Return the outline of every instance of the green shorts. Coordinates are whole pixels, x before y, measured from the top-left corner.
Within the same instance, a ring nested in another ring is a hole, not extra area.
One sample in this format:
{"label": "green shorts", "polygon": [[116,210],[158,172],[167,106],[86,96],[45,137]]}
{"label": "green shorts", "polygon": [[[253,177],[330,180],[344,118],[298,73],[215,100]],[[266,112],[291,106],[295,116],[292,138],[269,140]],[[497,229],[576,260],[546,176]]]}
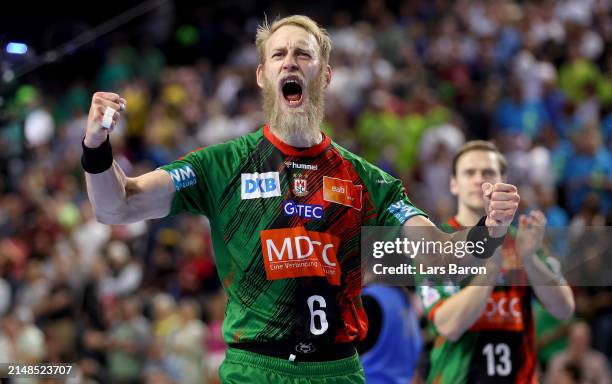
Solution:
{"label": "green shorts", "polygon": [[287,383],[296,384],[365,384],[365,376],[357,355],[342,359],[326,362],[292,362],[282,359],[233,348],[228,348],[225,359],[218,370],[222,384],[268,383],[281,384]]}

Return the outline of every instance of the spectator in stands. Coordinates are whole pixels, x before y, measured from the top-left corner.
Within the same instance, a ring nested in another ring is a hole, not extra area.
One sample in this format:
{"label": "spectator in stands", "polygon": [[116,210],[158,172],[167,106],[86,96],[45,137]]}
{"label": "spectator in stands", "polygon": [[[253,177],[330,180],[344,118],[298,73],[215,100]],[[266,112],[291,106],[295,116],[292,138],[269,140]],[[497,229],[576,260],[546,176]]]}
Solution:
{"label": "spectator in stands", "polygon": [[566,350],[558,354],[551,360],[549,369],[546,376],[546,383],[560,383],[562,377],[573,376],[576,383],[608,384],[612,382],[612,378],[610,372],[605,356],[591,348],[591,331],[587,324],[582,322],[578,322],[571,327],[568,346]]}

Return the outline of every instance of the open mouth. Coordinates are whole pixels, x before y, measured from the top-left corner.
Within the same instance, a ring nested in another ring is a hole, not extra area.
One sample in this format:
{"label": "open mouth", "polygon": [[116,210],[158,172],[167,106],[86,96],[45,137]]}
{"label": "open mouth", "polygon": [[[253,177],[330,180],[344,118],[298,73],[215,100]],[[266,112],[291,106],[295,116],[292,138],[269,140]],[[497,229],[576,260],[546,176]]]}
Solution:
{"label": "open mouth", "polygon": [[297,107],[302,104],[303,96],[303,87],[301,82],[297,76],[291,76],[284,79],[282,83],[281,89],[283,97],[287,104],[291,107]]}

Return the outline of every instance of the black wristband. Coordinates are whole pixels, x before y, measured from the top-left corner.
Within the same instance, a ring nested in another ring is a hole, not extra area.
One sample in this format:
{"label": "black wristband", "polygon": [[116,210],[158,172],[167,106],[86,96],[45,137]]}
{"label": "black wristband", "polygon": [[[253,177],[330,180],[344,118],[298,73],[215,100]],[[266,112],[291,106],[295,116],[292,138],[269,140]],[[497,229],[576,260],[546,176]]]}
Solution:
{"label": "black wristband", "polygon": [[113,160],[111,144],[108,135],[106,141],[96,148],[90,148],[84,145],[84,138],[82,143],[83,153],[81,159],[81,165],[85,172],[92,174],[98,174],[104,172],[112,166]]}
{"label": "black wristband", "polygon": [[474,244],[481,242],[483,243],[482,252],[477,252],[476,249],[471,253],[474,257],[482,259],[490,258],[498,247],[502,244],[505,238],[505,235],[497,238],[490,237],[485,223],[486,221],[486,215],[480,219],[476,225],[469,230],[466,240]]}

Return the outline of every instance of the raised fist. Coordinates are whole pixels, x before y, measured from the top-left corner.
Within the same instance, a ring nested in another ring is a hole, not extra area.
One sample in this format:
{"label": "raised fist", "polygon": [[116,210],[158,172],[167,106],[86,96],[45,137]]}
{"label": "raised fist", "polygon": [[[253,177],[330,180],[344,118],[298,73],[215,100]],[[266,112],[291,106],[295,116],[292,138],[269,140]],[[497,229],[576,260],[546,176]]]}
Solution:
{"label": "raised fist", "polygon": [[108,134],[116,125],[121,112],[125,110],[126,100],[122,98],[116,93],[102,92],[96,92],[93,96],[89,113],[84,143],[88,148],[95,148],[100,146],[106,139]]}
{"label": "raised fist", "polygon": [[489,231],[490,236],[495,237],[501,237],[507,232],[507,228],[511,223],[518,208],[520,197],[515,186],[510,184],[500,183],[493,184],[486,182],[482,184],[482,189],[484,194],[485,210],[487,216],[485,223]]}

